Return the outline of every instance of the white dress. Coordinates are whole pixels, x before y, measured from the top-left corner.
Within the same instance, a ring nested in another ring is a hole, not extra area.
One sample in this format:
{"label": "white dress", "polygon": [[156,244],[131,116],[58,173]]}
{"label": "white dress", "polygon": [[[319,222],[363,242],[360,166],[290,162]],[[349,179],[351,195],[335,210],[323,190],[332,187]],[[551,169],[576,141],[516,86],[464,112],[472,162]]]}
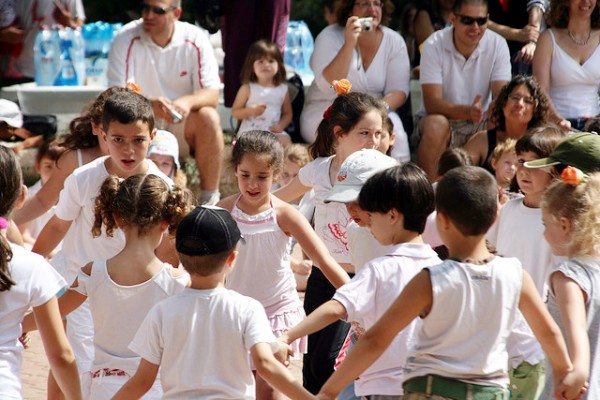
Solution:
{"label": "white dress", "polygon": [[[264,307],[270,322],[273,333],[277,337],[300,322],[305,316],[304,310],[296,289],[296,284],[293,272],[290,265],[290,254],[291,238],[282,231],[278,224],[275,209],[271,207],[267,210],[256,215],[248,215],[237,207],[239,196],[231,212],[244,238],[238,245],[237,249],[239,253],[232,271],[228,274],[225,287],[258,300]],[[306,337],[292,343],[293,352],[297,355],[306,352]]]}
{"label": "white dress", "polygon": [[266,104],[266,108],[262,115],[258,116],[253,116],[243,119],[240,128],[238,132],[240,133],[252,130],[261,130],[270,131],[271,126],[279,123],[281,116],[281,112],[283,103],[288,90],[287,84],[284,83],[275,87],[269,87],[263,86],[257,83],[249,83],[250,91],[250,95],[245,107],[250,107],[259,104]]}

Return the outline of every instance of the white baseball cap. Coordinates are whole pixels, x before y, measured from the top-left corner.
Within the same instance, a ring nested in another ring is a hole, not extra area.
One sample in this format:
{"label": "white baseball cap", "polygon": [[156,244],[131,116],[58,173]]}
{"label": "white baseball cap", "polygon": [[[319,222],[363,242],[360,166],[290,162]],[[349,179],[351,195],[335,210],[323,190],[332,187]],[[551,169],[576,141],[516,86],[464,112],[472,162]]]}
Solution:
{"label": "white baseball cap", "polygon": [[23,124],[23,116],[18,105],[11,101],[4,99],[0,99],[0,121],[4,121],[9,125],[16,128],[21,128]]}
{"label": "white baseball cap", "polygon": [[180,169],[179,156],[179,147],[177,139],[171,132],[164,130],[158,130],[148,149],[147,156],[149,156],[152,154],[164,155],[173,157],[177,169]]}
{"label": "white baseball cap", "polygon": [[357,200],[362,187],[369,178],[378,172],[394,166],[398,165],[396,160],[374,149],[363,149],[350,155],[342,164],[333,187],[324,201],[326,203],[332,202],[349,203]]}

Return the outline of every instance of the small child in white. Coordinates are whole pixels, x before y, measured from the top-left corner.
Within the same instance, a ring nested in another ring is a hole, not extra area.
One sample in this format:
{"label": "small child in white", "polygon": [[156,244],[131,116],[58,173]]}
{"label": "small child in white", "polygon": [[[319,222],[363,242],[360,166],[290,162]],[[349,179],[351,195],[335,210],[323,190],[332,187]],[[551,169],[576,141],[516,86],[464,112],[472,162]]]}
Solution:
{"label": "small child in white", "polygon": [[260,303],[253,299],[224,288],[225,277],[232,267],[237,254],[236,247],[241,235],[236,222],[227,210],[215,207],[199,206],[185,217],[178,226],[176,236],[176,246],[181,262],[191,278],[191,287],[179,294],[157,304],[151,309],[129,347],[142,357],[137,372],[112,399],[138,399],[149,389],[160,368],[164,399],[253,399],[255,395],[255,381],[248,362],[248,351],[259,374],[278,390],[293,399],[314,399],[281,363],[275,359],[273,351],[277,349],[286,353],[290,348],[280,348],[272,332],[264,310]]}

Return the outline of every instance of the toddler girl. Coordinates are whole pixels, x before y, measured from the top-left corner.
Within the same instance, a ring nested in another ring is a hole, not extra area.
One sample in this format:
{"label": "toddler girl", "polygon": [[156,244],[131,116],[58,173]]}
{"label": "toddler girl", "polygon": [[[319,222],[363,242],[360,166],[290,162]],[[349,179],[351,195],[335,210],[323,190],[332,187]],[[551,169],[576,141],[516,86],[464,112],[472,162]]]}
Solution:
{"label": "toddler girl", "polygon": [[[226,281],[226,287],[257,300],[264,306],[274,334],[277,338],[288,329],[301,321],[305,315],[296,288],[295,280],[290,264],[291,236],[295,238],[315,264],[337,285],[341,285],[348,280],[347,274],[333,259],[308,222],[296,208],[272,195],[269,190],[274,180],[282,170],[283,158],[283,148],[274,136],[266,131],[248,131],[240,135],[232,151],[232,165],[237,176],[240,193],[227,198],[218,203],[221,207],[230,210],[244,238],[237,248],[239,253],[234,268],[229,274]],[[270,398],[272,389],[257,375],[257,398]],[[306,347],[305,338],[292,343],[292,347],[295,354],[305,353]]]}
{"label": "toddler girl", "polygon": [[[367,94],[358,92],[351,92],[337,97],[332,104],[325,112],[317,130],[317,136],[309,151],[314,160],[300,170],[298,176],[287,185],[273,193],[286,202],[295,199],[314,187],[315,203],[314,226],[317,235],[321,238],[336,261],[349,273],[353,273],[354,269],[348,249],[347,228],[350,218],[344,204],[324,202],[338,176],[341,164],[351,154],[363,148],[378,149],[384,122],[387,112],[383,102]],[[318,332],[308,335],[308,353],[304,356],[303,371],[304,386],[312,393],[317,393],[322,385],[333,371],[336,357],[343,344],[350,326],[341,320]],[[307,314],[331,298],[335,292],[335,288],[323,275],[319,269],[313,268],[307,283],[304,305]]]}
{"label": "toddler girl", "polygon": [[[74,310],[88,298],[94,325],[94,357],[91,368],[92,376],[90,399],[110,399],[136,370],[140,359],[128,346],[150,308],[156,303],[183,290],[189,283],[189,274],[160,261],[154,253],[160,243],[166,228],[172,232],[189,209],[184,191],[175,185],[172,189],[161,177],[150,174],[132,176],[124,180],[114,175],[107,177],[95,202],[95,219],[92,232],[95,237],[101,235],[104,226],[107,236],[112,236],[115,228],[121,229],[125,236],[125,247],[115,256],[107,260],[100,260],[89,263],[79,271],[77,278],[70,289],[59,299],[60,313],[64,316]],[[161,399],[162,393],[158,380],[143,399]],[[26,319],[23,330],[30,330],[33,320]]]}
{"label": "toddler girl", "polygon": [[520,194],[510,191],[510,187],[516,174],[517,168],[516,140],[509,138],[504,141],[497,144],[490,156],[490,165],[493,170],[501,194],[500,199],[501,205],[513,198],[520,197]]}
{"label": "toddler girl", "polygon": [[[561,179],[553,183],[544,193],[541,205],[544,224],[544,237],[549,244],[554,255],[566,257],[550,275],[550,286],[548,302],[548,309],[561,329],[566,341],[573,365],[582,383],[589,379],[588,390],[580,399],[596,399],[600,397],[600,347],[599,343],[600,309],[600,212],[600,173],[594,173],[586,177],[573,167],[567,167],[561,175]],[[546,384],[541,398],[551,398],[554,393],[551,370],[546,372]],[[545,368],[550,369],[548,362]]]}
{"label": "toddler girl", "polygon": [[24,195],[21,168],[13,151],[0,145],[0,233],[0,350],[0,399],[22,399],[19,375],[21,364],[21,352],[23,348],[19,341],[22,332],[21,323],[24,315],[31,307],[33,311],[31,318],[35,317],[38,322],[41,335],[51,368],[61,389],[67,399],[81,399],[81,391],[75,357],[67,340],[57,307],[56,294],[65,284],[64,280],[43,258],[7,241],[6,232],[8,225],[7,218],[16,205],[23,202]]}
{"label": "toddler girl", "polygon": [[286,81],[286,73],[283,58],[276,44],[270,42],[266,40],[259,40],[251,45],[242,71],[242,85],[238,91],[231,110],[233,117],[243,121],[238,131],[240,133],[251,130],[264,130],[272,132],[286,148],[291,142],[289,135],[283,130],[291,123],[293,115],[291,102]]}
{"label": "toddler girl", "polygon": [[162,172],[174,181],[175,184],[182,188],[187,187],[187,179],[185,174],[181,169],[179,158],[179,145],[176,137],[169,131],[158,129],[154,138],[151,143],[147,153],[147,158],[153,161]]}

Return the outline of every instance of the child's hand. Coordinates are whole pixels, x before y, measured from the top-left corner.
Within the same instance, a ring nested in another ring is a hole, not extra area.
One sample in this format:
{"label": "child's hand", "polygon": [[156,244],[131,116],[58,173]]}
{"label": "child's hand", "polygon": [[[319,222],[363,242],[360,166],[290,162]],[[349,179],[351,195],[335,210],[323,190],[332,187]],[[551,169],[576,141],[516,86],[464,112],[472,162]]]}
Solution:
{"label": "child's hand", "polygon": [[289,358],[293,355],[293,351],[290,345],[289,346],[286,342],[280,341],[278,339],[279,350],[275,352],[274,353],[274,357],[281,363],[285,366],[288,367],[290,363],[289,362]]}
{"label": "child's hand", "polygon": [[560,380],[555,380],[555,398],[557,399],[564,400],[579,399],[587,390],[588,384],[587,379],[587,375],[576,369],[570,372],[569,372]]}
{"label": "child's hand", "polygon": [[24,332],[19,338],[19,340],[25,349],[27,349],[29,348],[29,344],[31,339],[29,334],[28,332]]}
{"label": "child's hand", "polygon": [[291,264],[291,268],[294,273],[301,275],[309,275],[312,269],[312,261],[310,260],[303,260],[299,261],[293,258],[292,257]]}
{"label": "child's hand", "polygon": [[283,131],[283,127],[282,127],[278,124],[274,124],[268,129],[273,133],[281,133]]}
{"label": "child's hand", "polygon": [[251,107],[253,116],[258,116],[262,115],[265,111],[267,106],[266,104],[258,104]]}

